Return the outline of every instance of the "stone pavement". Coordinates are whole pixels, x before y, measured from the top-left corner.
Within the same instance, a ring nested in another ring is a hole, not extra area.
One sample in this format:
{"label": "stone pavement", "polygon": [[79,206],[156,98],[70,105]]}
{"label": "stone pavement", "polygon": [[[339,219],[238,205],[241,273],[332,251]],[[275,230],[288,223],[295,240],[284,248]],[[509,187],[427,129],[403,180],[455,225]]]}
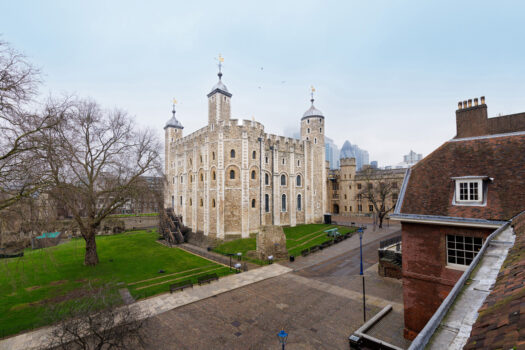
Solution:
{"label": "stone pavement", "polygon": [[[172,294],[163,294],[139,301],[129,306],[138,309],[144,317],[151,317],[164,312],[204,299],[216,296],[223,293],[277,276],[291,271],[291,269],[277,264],[273,264],[239,274],[231,275],[221,278],[217,281],[212,283],[200,286],[196,286],[192,289],[186,290]],[[43,344],[47,343],[47,337],[52,331],[53,327],[45,327],[40,329],[8,338],[0,341],[0,350],[23,349],[39,349]]]}

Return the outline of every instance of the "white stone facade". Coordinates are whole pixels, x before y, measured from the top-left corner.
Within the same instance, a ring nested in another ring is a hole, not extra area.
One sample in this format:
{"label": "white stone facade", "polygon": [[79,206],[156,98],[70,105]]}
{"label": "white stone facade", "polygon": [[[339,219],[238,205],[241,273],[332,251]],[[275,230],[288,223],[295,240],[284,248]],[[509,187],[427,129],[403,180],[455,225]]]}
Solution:
{"label": "white stone facade", "polygon": [[324,115],[312,106],[301,119],[301,140],[264,133],[264,125],[255,121],[231,119],[231,95],[220,79],[208,96],[208,125],[184,137],[181,124],[173,117],[165,126],[165,172],[169,185],[165,193],[165,207],[173,207],[175,213],[183,215],[183,222],[195,232],[202,231],[204,235],[219,238],[248,237],[250,233],[258,232],[260,225],[291,225],[320,222],[328,209],[327,204],[324,132]]}

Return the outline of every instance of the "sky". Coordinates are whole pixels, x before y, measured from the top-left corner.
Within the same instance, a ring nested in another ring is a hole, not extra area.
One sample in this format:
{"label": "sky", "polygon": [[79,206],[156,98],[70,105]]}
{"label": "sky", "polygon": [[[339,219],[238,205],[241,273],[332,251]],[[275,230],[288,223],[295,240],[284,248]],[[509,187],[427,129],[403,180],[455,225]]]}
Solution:
{"label": "sky", "polygon": [[517,1],[263,1],[16,1],[2,0],[0,4],[0,38],[25,54],[43,73],[42,96],[68,94],[94,99],[106,108],[123,108],[143,126],[158,130],[159,137],[163,137],[163,126],[171,116],[171,100],[177,98],[177,117],[184,126],[185,136],[207,124],[207,95],[217,80],[217,55],[224,56],[223,81],[232,94],[232,118],[255,119],[263,123],[267,132],[281,134],[284,130],[299,129],[300,119],[310,104],[310,85],[315,87],[315,106],[325,114],[326,133],[340,148],[346,139],[369,151],[371,160],[378,160],[380,166],[398,164],[411,149],[424,156],[455,135],[455,111],[459,101],[486,95],[489,116],[525,112],[525,27],[523,23],[525,3]]}

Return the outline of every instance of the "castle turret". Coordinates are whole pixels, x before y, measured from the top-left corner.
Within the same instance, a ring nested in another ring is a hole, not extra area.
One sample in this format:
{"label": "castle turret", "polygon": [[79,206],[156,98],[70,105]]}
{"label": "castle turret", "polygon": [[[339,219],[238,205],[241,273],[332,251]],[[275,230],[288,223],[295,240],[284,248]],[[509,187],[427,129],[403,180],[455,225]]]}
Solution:
{"label": "castle turret", "polygon": [[[169,119],[164,128],[165,132],[165,174],[168,180],[168,192],[172,194],[173,184],[174,182],[173,177],[175,173],[173,161],[170,155],[173,153],[169,151],[173,146],[174,142],[183,137],[182,131],[183,127],[181,123],[177,120],[175,116],[176,112],[175,109],[175,105],[176,101],[174,100],[172,112],[172,117]],[[174,207],[174,196],[172,195],[168,198],[171,198],[170,203],[166,203],[166,207]]]}
{"label": "castle turret", "polygon": [[306,201],[307,203],[307,214],[313,222],[322,222],[323,214],[327,211],[326,188],[326,174],[325,161],[326,155],[325,148],[324,133],[325,129],[323,113],[314,106],[313,92],[315,91],[312,86],[311,101],[311,106],[303,115],[301,119],[301,139],[305,144],[305,154],[309,167],[306,171],[308,185],[315,190],[307,195]]}
{"label": "castle turret", "polygon": [[230,119],[231,115],[231,108],[230,102],[232,95],[222,81],[222,74],[221,70],[223,58],[219,55],[219,74],[218,72],[219,81],[212,87],[211,92],[207,95],[208,99],[208,109],[209,119],[208,124],[210,125],[217,124],[220,120],[226,121]]}

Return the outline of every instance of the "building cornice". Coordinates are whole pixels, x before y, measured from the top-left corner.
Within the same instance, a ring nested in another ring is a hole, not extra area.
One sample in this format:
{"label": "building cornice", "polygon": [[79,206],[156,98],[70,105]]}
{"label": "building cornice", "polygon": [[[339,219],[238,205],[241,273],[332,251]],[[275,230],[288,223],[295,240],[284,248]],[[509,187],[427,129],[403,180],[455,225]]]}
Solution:
{"label": "building cornice", "polygon": [[393,220],[410,223],[433,224],[437,225],[469,227],[492,228],[498,228],[508,223],[508,221],[489,220],[473,218],[452,217],[444,216],[425,215],[415,214],[407,214],[395,213],[389,216]]}

